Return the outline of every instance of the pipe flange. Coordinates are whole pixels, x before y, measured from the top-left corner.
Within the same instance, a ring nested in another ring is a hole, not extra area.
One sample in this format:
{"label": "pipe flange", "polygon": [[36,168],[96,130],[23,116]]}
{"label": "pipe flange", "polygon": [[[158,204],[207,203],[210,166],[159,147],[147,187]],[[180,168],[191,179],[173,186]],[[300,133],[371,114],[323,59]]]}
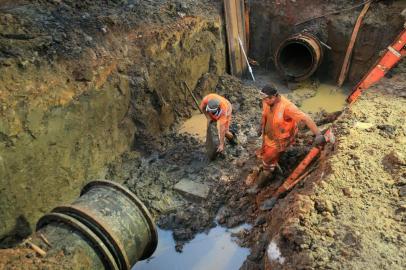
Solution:
{"label": "pipe flange", "polygon": [[92,187],[101,186],[105,186],[113,188],[121,192],[129,198],[140,210],[143,214],[148,224],[151,234],[151,240],[145,249],[140,259],[143,260],[149,258],[154,252],[157,246],[158,242],[158,236],[156,227],[150,214],[148,210],[145,206],[133,193],[123,186],[115,182],[107,180],[97,180],[90,182],[83,187],[81,191],[81,195],[82,195],[89,191]]}
{"label": "pipe flange", "polygon": [[121,270],[117,265],[115,260],[109,249],[105,245],[101,239],[82,223],[76,219],[70,216],[60,213],[48,213],[41,217],[37,223],[36,227],[36,231],[38,231],[47,225],[54,222],[60,222],[67,225],[72,227],[77,230],[86,237],[86,240],[89,240],[92,244],[95,250],[100,256],[104,261],[108,267],[108,269],[117,270]]}
{"label": "pipe flange", "polygon": [[99,221],[97,217],[93,215],[91,210],[87,209],[82,206],[80,207],[73,205],[69,205],[67,206],[61,206],[57,207],[52,210],[53,213],[59,213],[66,214],[78,220],[84,224],[94,232],[103,242],[109,249],[114,256],[114,258],[117,258],[116,262],[121,270],[130,270],[131,266],[125,249],[121,243],[113,232],[107,228],[103,226],[102,222]]}
{"label": "pipe flange", "polygon": [[[278,70],[286,77],[294,79],[296,81],[300,81],[305,79],[311,76],[317,69],[320,65],[323,59],[323,48],[320,42],[316,36],[310,33],[306,32],[300,32],[302,33],[297,33],[287,38],[280,43],[276,51],[274,59],[275,65]],[[308,66],[303,68],[300,72],[296,71],[289,71],[290,67],[289,68],[284,65],[286,65],[285,60],[283,60],[286,53],[287,47],[294,44],[297,44],[302,46],[309,53],[311,58]]]}

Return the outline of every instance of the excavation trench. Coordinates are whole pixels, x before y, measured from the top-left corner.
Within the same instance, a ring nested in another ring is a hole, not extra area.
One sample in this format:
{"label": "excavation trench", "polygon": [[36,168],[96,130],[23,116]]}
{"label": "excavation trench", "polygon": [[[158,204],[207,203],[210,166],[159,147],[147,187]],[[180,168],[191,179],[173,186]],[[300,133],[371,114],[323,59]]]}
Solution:
{"label": "excavation trench", "polygon": [[[348,111],[334,124],[344,149],[327,149],[308,177],[277,204],[271,212],[258,211],[258,206],[269,192],[276,189],[312,147],[313,134],[301,127],[294,147],[289,148],[280,160],[281,168],[257,196],[248,193],[245,179],[260,165],[253,152],[262,144],[256,133],[262,109],[258,91],[269,79],[254,84],[226,75],[226,39],[220,6],[212,1],[170,1],[86,2],[78,5],[70,1],[57,2],[39,1],[21,6],[10,4],[1,10],[0,64],[0,114],[0,244],[8,247],[31,234],[38,219],[57,205],[73,201],[87,182],[95,178],[111,179],[128,187],[145,205],[157,223],[164,244],[151,259],[140,264],[139,269],[164,269],[175,260],[189,260],[186,270],[194,268],[202,250],[220,250],[215,239],[219,240],[232,258],[227,265],[220,251],[206,260],[224,263],[223,269],[261,269],[270,264],[272,269],[309,268],[325,269],[331,261],[336,268],[378,268],[380,260],[385,266],[406,264],[398,253],[405,243],[399,224],[404,218],[404,205],[400,199],[404,191],[403,159],[404,131],[404,103],[396,96],[403,92],[404,78],[398,77],[381,87],[394,91],[373,94],[352,112]],[[331,11],[346,1],[328,2],[320,0],[307,2],[253,1],[250,56],[267,68],[272,60],[284,77],[301,82],[287,86],[281,92],[311,116],[323,130],[337,119],[347,92],[324,84],[324,77],[333,82],[352,29],[351,22],[358,12],[336,15],[298,27],[292,27],[293,13],[312,18],[320,5]],[[204,142],[205,119],[194,111],[193,101],[182,86],[187,83],[199,100],[208,92],[218,92],[233,103],[233,120],[238,131],[239,145],[227,145],[224,155],[211,162],[207,160]],[[366,71],[377,56],[376,51],[385,47],[400,26],[397,6],[379,3],[366,22],[354,52],[348,82],[353,83]],[[0,266],[18,267],[22,263],[31,269],[45,262],[31,250],[17,249],[0,251]],[[58,264],[59,259],[68,258],[71,251],[66,247],[50,264]],[[192,194],[176,187],[180,183],[193,184]],[[385,230],[362,226],[377,219]],[[383,257],[386,249],[393,255],[394,263]],[[332,46],[328,52],[318,43],[318,39]],[[373,149],[362,147],[365,137],[372,143]],[[369,176],[369,170],[378,175],[379,182]],[[360,188],[353,179],[363,178]],[[334,164],[330,163],[330,153],[335,154]],[[378,246],[369,239],[382,239]],[[380,201],[377,208],[370,198]],[[353,143],[354,127],[358,141]],[[390,204],[392,194],[397,208]],[[71,266],[62,260],[61,268]],[[369,207],[380,216],[368,212]],[[353,204],[356,212],[346,206]],[[244,225],[242,230],[230,230]]]}

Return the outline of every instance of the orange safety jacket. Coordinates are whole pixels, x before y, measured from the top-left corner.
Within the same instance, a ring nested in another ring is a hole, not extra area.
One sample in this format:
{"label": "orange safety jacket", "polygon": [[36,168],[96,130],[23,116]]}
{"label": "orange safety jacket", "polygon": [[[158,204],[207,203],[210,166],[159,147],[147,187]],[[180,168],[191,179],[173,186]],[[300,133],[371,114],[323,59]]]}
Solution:
{"label": "orange safety jacket", "polygon": [[220,122],[227,122],[229,117],[231,116],[232,107],[230,102],[225,98],[217,94],[212,93],[205,96],[200,105],[200,107],[202,111],[206,111],[206,107],[208,103],[209,100],[214,98],[220,100],[220,106],[219,104],[220,109],[220,113],[217,115],[212,114],[214,113],[208,112],[208,114],[213,121],[217,121],[220,120]]}
{"label": "orange safety jacket", "polygon": [[[279,151],[284,151],[287,146],[294,140],[294,137],[298,131],[297,126],[298,120],[300,121],[304,113],[299,110],[295,105],[285,98],[286,97],[281,96],[279,102],[272,107],[265,103],[263,103],[262,122],[264,144],[268,146],[274,146],[276,145],[279,149]],[[291,115],[286,115],[285,110],[289,109]]]}

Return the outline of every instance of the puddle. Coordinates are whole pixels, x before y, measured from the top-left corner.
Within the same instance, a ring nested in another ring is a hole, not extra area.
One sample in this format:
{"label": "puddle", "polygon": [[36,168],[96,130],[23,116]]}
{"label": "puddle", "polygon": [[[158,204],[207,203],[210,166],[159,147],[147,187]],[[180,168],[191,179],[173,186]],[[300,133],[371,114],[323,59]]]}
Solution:
{"label": "puddle", "polygon": [[179,131],[181,133],[186,133],[202,141],[205,141],[206,135],[207,121],[205,116],[198,111],[195,111],[192,116],[192,117],[185,121],[182,125]]}
{"label": "puddle", "polygon": [[[316,95],[308,99],[303,100],[301,107],[302,110],[306,112],[318,112],[323,109],[328,112],[333,112],[342,110],[346,104],[346,98],[347,96],[342,89],[338,88],[333,85],[324,84],[320,84],[316,91],[317,91]],[[294,91],[300,91],[299,89]]]}
{"label": "puddle", "polygon": [[203,233],[199,234],[190,242],[184,245],[182,253],[175,252],[175,242],[172,236],[172,231],[158,229],[159,244],[156,250],[152,257],[147,260],[138,262],[131,270],[158,270],[162,269],[181,270],[205,270],[209,269],[224,270],[232,270],[239,269],[249,254],[249,249],[240,247],[233,240],[231,234],[244,229],[250,229],[249,225],[243,225],[236,228],[230,229],[218,226],[210,230],[208,234]]}

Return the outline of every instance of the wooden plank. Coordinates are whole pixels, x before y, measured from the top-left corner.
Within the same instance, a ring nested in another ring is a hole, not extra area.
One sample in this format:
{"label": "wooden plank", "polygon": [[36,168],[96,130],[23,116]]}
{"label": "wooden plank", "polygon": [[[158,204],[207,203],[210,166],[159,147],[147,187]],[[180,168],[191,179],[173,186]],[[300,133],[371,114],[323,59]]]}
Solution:
{"label": "wooden plank", "polygon": [[230,71],[231,75],[237,76],[241,76],[247,67],[244,57],[239,44],[238,39],[239,35],[245,46],[246,41],[245,30],[245,19],[244,0],[224,0],[224,6],[226,26],[227,35],[228,53],[229,60],[230,66]]}
{"label": "wooden plank", "polygon": [[338,87],[342,86],[344,82],[348,72],[350,64],[350,60],[355,42],[361,25],[362,21],[370,6],[371,2],[371,1],[367,3],[366,3],[363,8],[359,15],[353,30],[351,38],[345,55],[341,71],[337,83]]}
{"label": "wooden plank", "polygon": [[245,26],[245,15],[244,0],[235,0],[236,2],[236,7],[238,27],[238,33],[237,40],[239,51],[240,63],[241,67],[241,74],[246,70],[247,66],[245,58],[241,47],[239,44],[238,37],[240,37],[244,47],[245,52],[247,47],[246,45]]}

